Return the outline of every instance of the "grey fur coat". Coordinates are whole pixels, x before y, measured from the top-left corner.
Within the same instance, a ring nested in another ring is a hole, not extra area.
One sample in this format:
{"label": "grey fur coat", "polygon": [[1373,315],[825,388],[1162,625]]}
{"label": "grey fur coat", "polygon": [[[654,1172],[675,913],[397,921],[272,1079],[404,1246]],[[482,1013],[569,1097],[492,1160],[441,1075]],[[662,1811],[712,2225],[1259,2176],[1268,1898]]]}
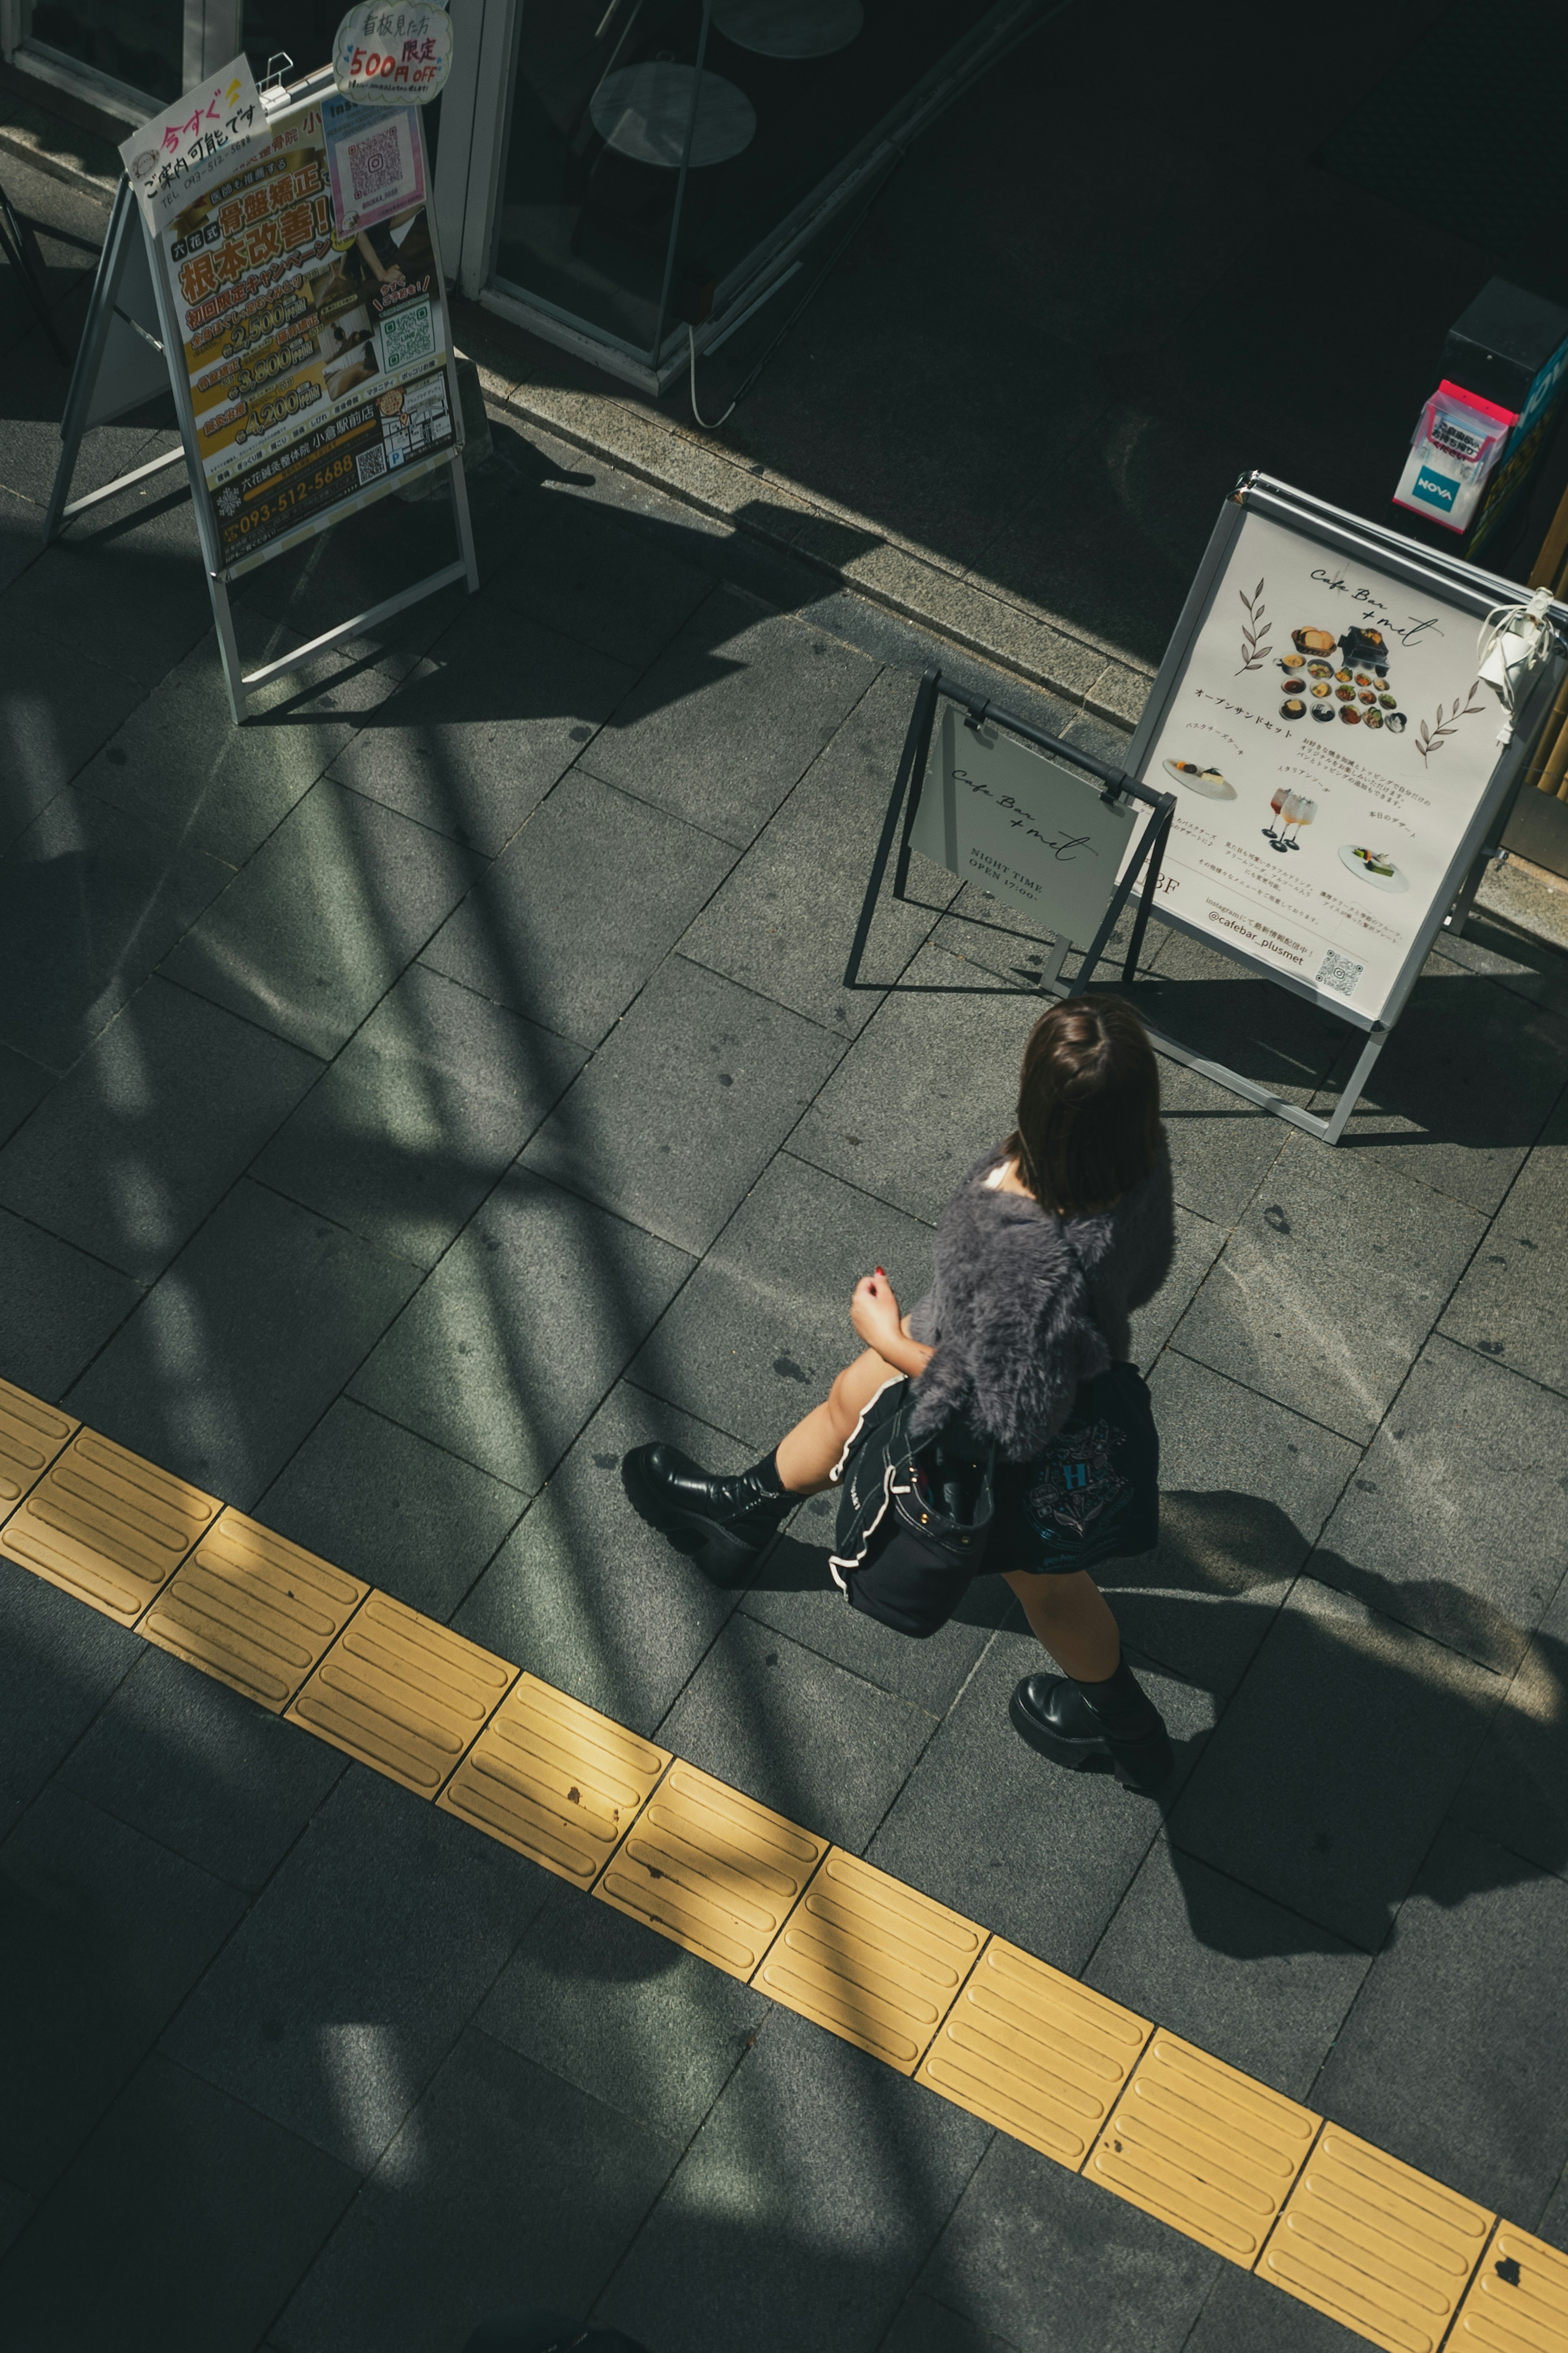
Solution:
{"label": "grey fur coat", "polygon": [[1069,1250],[1058,1219],[1026,1198],[984,1186],[1001,1157],[994,1150],[973,1166],[944,1210],[936,1239],[934,1287],[910,1314],[910,1335],[937,1351],[918,1383],[911,1436],[928,1437],[950,1419],[961,1419],[1007,1460],[1024,1462],[1037,1453],[1070,1412],[1078,1384],[1131,1356],[1129,1314],[1158,1292],[1171,1266],[1174,1241],[1171,1169],[1163,1143],[1154,1169],[1108,1211],[1066,1220]]}

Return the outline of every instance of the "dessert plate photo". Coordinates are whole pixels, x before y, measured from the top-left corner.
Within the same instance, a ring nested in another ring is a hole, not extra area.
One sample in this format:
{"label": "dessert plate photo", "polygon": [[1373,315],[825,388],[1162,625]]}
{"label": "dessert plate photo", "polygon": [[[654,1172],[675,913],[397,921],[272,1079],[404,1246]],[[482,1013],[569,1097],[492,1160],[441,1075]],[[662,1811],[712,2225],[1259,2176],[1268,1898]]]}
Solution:
{"label": "dessert plate photo", "polygon": [[1215,800],[1233,800],[1237,798],[1236,787],[1215,768],[1202,768],[1192,763],[1165,759],[1163,764],[1166,773],[1185,788]]}
{"label": "dessert plate photo", "polygon": [[1350,871],[1358,874],[1374,888],[1392,892],[1405,892],[1409,887],[1408,879],[1396,865],[1383,853],[1359,846],[1344,845],[1340,848],[1338,854],[1342,863]]}

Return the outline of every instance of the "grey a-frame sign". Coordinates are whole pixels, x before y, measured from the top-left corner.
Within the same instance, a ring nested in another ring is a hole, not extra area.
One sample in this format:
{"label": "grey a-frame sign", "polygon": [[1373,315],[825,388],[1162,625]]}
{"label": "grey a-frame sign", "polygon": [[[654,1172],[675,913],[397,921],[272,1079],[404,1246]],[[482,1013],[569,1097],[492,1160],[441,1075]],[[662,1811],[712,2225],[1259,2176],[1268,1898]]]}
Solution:
{"label": "grey a-frame sign", "polygon": [[[75,517],[176,464],[186,465],[233,717],[243,724],[257,691],[326,650],[459,580],[474,594],[479,584],[463,468],[460,397],[448,335],[445,374],[454,432],[453,444],[405,467],[397,479],[343,501],[237,562],[224,565],[198,451],[188,383],[182,367],[180,337],[150,233],[128,183],[122,181],[116,195],[61,422],[62,450],[46,515],[46,545]],[[241,662],[229,597],[230,583],[383,496],[443,467],[447,472],[458,554],[453,562],[249,673]],[[165,391],[173,392],[182,445],[73,500],[69,494],[85,435],[91,427],[111,422]],[[325,69],[289,90],[263,93],[270,121],[332,94],[332,73]],[[442,281],[433,206],[427,218],[438,284]]]}

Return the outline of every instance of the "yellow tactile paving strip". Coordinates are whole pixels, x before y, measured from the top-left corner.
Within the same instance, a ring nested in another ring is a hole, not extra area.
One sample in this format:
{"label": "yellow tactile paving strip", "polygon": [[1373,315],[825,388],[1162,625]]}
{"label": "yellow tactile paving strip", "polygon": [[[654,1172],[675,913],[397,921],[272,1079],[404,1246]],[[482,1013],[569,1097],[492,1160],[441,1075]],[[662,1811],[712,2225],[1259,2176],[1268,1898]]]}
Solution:
{"label": "yellow tactile paving strip", "polygon": [[126,1626],[136,1622],[223,1508],[219,1502],[93,1432],[79,1429],[6,1521],[0,1535],[0,1551]]}
{"label": "yellow tactile paving strip", "polygon": [[80,1427],[78,1421],[58,1409],[45,1404],[0,1379],[0,1510],[10,1510],[23,1498]]}
{"label": "yellow tactile paving strip", "polygon": [[1173,2035],[1156,2030],[1091,2152],[1085,2172],[1105,2187],[1247,2268],[1252,2268],[1309,2154],[1321,2120],[1306,2109]]}
{"label": "yellow tactile paving strip", "polygon": [[672,1758],[669,1751],[641,1738],[531,1674],[525,1672],[504,1698],[437,1802],[584,1889],[592,1884],[640,1812]]}
{"label": "yellow tactile paving strip", "polygon": [[1343,2130],[1328,2125],[1302,2171],[1257,2269],[1279,2286],[1393,2353],[1435,2353],[1465,2294],[1495,2220],[1492,2214]]}
{"label": "yellow tactile paving strip", "polygon": [[987,1931],[844,1851],[834,1848],[758,1969],[753,1982],[777,2000],[908,2074],[913,2073],[986,1942]]}
{"label": "yellow tactile paving strip", "polygon": [[1079,2169],[1153,2030],[1149,2022],[998,1937],[991,1939],[917,2070],[917,2079],[984,2120],[1075,2170]]}
{"label": "yellow tactile paving strip", "polygon": [[284,1710],[372,1590],[369,1587],[232,1509],[226,1510],[149,1609],[140,1628],[148,1639],[250,1697],[274,1714]]}
{"label": "yellow tactile paving strip", "polygon": [[1448,2344],[1450,2353],[1558,2353],[1568,2341],[1568,2256],[1506,2223],[1500,2225],[1466,2295]]}
{"label": "yellow tactile paving strip", "polygon": [[0,1385],[0,1552],[535,1860],[1015,2137],[1154,2213],[1393,2353],[1568,2353],[1568,2258],[1454,2192],[1141,2019],[634,1734],[75,1423],[58,1409]]}
{"label": "yellow tactile paving strip", "polygon": [[287,1715],[419,1795],[434,1797],[480,1733],[518,1674],[515,1667],[387,1596],[373,1591],[298,1694]]}
{"label": "yellow tactile paving strip", "polygon": [[674,1765],[605,1871],[594,1893],[732,1976],[750,1980],[830,1844],[682,1760]]}

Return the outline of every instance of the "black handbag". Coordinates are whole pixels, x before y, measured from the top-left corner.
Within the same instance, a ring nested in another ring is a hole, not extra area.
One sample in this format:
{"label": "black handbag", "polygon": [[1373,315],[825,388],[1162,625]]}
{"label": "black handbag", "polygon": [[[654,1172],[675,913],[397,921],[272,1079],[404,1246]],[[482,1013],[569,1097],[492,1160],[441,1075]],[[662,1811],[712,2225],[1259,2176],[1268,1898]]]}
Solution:
{"label": "black handbag", "polygon": [[830,1571],[851,1606],[905,1635],[924,1640],[946,1623],[983,1563],[994,1514],[994,1449],[952,1428],[915,1444],[909,1434],[916,1401],[908,1379],[891,1380],[868,1406],[834,1473],[842,1489]]}

